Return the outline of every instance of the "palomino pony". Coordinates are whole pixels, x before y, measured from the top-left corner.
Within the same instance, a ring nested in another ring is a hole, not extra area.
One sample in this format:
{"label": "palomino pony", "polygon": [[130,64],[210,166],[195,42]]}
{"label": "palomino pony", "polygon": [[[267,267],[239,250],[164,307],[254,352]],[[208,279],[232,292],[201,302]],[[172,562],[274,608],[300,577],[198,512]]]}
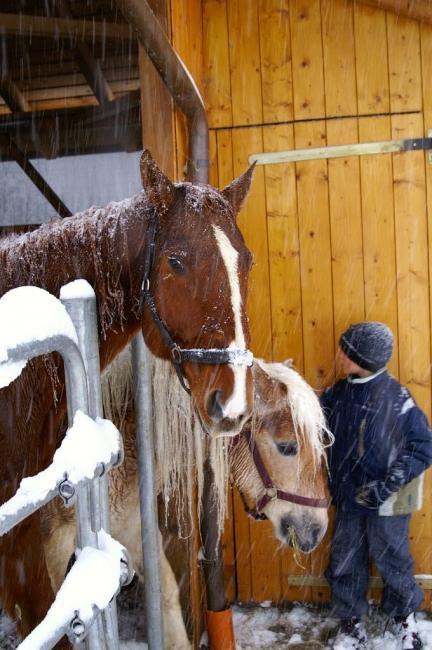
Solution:
{"label": "palomino pony", "polygon": [[[327,488],[324,437],[327,431],[318,399],[311,388],[295,370],[281,363],[271,364],[255,361],[253,368],[255,402],[252,419],[245,426],[237,438],[221,438],[207,441],[210,445],[223,447],[210,453],[215,476],[220,477],[220,510],[224,510],[228,473],[232,476],[234,483],[261,518],[268,517],[273,523],[275,534],[280,540],[306,552],[312,551],[322,539],[327,527]],[[178,490],[187,495],[188,485],[179,485],[179,474],[182,468],[187,477],[194,476],[193,465],[199,470],[202,465],[201,430],[191,425],[193,416],[187,396],[179,387],[172,370],[166,362],[154,359],[155,428],[159,488],[166,499],[171,500]],[[130,550],[138,575],[142,579],[142,563],[138,484],[133,413],[130,400],[130,362],[123,354],[114,363],[104,378],[105,408],[124,433],[125,460],[123,466],[110,472],[110,487],[112,534]],[[44,514],[44,537],[47,562],[54,589],[60,586],[70,555],[75,549],[74,532],[73,514],[58,501],[50,503]],[[172,569],[161,550],[165,647],[170,650],[187,650],[190,646],[180,608],[178,587]],[[164,400],[158,399],[163,384],[170,386],[170,390],[164,392]],[[178,456],[178,447],[186,447],[185,451]],[[187,467],[187,457],[194,459]],[[116,404],[107,404],[107,397]],[[165,395],[169,396],[167,409]]]}
{"label": "palomino pony", "polygon": [[[51,222],[26,235],[6,237],[0,241],[0,296],[12,288],[25,285],[38,285],[58,297],[61,286],[75,279],[84,278],[95,288],[98,303],[101,368],[105,367],[141,328],[150,350],[159,357],[172,360],[182,382],[187,381],[202,423],[210,434],[239,432],[252,407],[252,376],[248,351],[249,331],[244,309],[251,255],[236,224],[236,215],[250,187],[252,168],[220,192],[209,186],[183,182],[174,184],[160,171],[148,152],[144,152],[139,163],[144,191],[130,199],[101,208],[93,207],[72,217]],[[0,392],[0,504],[12,497],[23,477],[37,473],[48,465],[65,426],[65,396],[63,374],[55,357],[33,360],[18,379]],[[0,606],[17,621],[20,633],[26,635],[45,615],[53,595],[45,563],[39,516],[36,512],[0,541]]]}

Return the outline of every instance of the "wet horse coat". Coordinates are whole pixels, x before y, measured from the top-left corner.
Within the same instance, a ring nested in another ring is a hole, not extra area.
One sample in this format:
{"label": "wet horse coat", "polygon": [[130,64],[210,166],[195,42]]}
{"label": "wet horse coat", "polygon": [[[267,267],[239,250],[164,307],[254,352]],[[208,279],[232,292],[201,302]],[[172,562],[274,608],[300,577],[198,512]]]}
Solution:
{"label": "wet horse coat", "polygon": [[[150,218],[157,216],[154,262],[148,278],[157,310],[177,344],[184,348],[228,348],[248,344],[249,334],[244,308],[250,256],[235,222],[235,216],[250,186],[251,170],[220,192],[210,187],[184,183],[172,184],[159,170],[147,151],[141,158],[141,174],[145,191],[123,202],[110,204],[104,208],[92,208],[73,217],[47,224],[33,232],[0,240],[0,296],[12,288],[25,285],[40,286],[58,297],[61,286],[77,278],[87,279],[96,291],[100,323],[100,346],[101,368],[108,364],[141,327],[152,353],[164,358],[171,357],[148,310],[141,311],[140,299],[145,260],[145,246]],[[65,427],[65,400],[63,374],[56,356],[32,360],[19,379],[0,392],[0,441],[2,448],[0,467],[0,504],[11,497],[24,476],[33,475],[48,465]],[[17,622],[21,633],[26,634],[41,620],[53,598],[42,545],[39,514],[34,514],[0,541],[0,604]],[[238,431],[251,408],[252,379],[250,369],[185,362],[181,368],[191,388],[196,408],[209,433],[228,430]]]}

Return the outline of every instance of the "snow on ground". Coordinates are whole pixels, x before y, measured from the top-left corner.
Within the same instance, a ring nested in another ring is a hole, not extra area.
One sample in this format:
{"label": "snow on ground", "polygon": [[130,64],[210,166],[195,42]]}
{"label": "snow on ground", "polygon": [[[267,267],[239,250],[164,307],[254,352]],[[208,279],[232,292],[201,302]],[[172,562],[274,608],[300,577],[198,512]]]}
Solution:
{"label": "snow on ground", "polygon": [[[301,649],[331,649],[337,631],[338,621],[330,616],[328,607],[300,604],[296,603],[284,610],[269,606],[262,606],[246,607],[234,606],[234,622],[236,633],[237,650],[250,650],[257,648],[300,650]],[[377,608],[371,608],[370,615],[365,621],[369,639],[367,646],[367,650],[400,650],[400,643],[395,635],[396,630],[389,624],[386,631],[387,619],[378,612]],[[432,617],[425,613],[418,613],[418,619],[420,634],[426,650],[432,650]]]}
{"label": "snow on ground", "polygon": [[[268,650],[331,650],[337,629],[337,621],[330,616],[328,607],[296,603],[284,609],[279,609],[264,603],[260,606],[234,606],[233,610],[237,650],[251,650],[264,647]],[[122,637],[121,650],[146,650],[147,646],[143,639],[143,609],[140,603],[135,609],[131,609],[131,602],[124,603],[121,596],[119,609]],[[372,606],[370,616],[365,620],[369,638],[366,650],[400,650],[400,645],[390,625],[386,631],[387,620]],[[17,644],[12,625],[5,617],[0,617],[0,650],[15,650]],[[425,650],[432,650],[432,615],[421,612],[418,616],[418,623]]]}

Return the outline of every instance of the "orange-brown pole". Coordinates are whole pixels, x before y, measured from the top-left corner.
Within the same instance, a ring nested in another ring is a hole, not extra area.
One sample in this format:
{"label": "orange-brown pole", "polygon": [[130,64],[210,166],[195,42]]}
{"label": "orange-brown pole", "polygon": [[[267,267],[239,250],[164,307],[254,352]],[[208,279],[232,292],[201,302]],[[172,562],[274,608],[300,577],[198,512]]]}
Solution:
{"label": "orange-brown pole", "polygon": [[235,650],[236,645],[235,641],[232,614],[231,608],[230,608],[217,612],[211,611],[207,611],[206,616],[208,640],[210,650]]}

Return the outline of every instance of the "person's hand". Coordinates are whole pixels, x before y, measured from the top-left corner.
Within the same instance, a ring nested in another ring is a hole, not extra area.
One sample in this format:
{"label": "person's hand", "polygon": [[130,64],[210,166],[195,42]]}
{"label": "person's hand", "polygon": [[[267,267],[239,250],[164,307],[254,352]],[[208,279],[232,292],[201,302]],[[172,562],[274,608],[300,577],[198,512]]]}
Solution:
{"label": "person's hand", "polygon": [[378,509],[383,502],[396,490],[385,481],[373,480],[358,489],[355,496],[355,501],[362,506],[371,509]]}

